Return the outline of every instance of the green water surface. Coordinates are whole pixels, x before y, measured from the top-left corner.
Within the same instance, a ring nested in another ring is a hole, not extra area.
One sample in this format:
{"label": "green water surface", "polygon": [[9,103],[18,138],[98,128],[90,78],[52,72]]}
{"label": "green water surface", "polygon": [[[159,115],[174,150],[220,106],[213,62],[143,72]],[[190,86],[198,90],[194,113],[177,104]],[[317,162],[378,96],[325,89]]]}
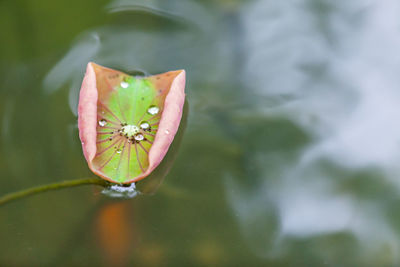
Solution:
{"label": "green water surface", "polygon": [[0,207],[0,266],[371,266],[400,266],[400,74],[400,6],[397,0],[359,0],[345,1],[323,0],[73,0],[66,1],[32,0],[3,0],[0,6],[0,195],[37,185],[92,176],[84,159],[78,135],[76,111],[80,86],[88,60],[132,74],[155,74],[178,69],[187,70],[187,96],[189,107],[186,129],[174,163],[156,193],[126,200],[114,199],[102,194],[95,185],[44,193]]}

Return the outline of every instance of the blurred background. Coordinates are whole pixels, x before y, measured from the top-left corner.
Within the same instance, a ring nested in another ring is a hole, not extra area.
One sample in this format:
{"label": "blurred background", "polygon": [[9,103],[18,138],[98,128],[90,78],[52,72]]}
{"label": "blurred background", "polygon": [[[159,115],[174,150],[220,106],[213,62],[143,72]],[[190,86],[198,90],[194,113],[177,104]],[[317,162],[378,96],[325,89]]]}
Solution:
{"label": "blurred background", "polygon": [[153,74],[183,68],[187,71],[188,122],[175,162],[157,192],[127,200],[105,197],[95,185],[45,193],[0,207],[0,266],[400,266],[400,125],[396,122],[400,116],[400,1],[359,0],[345,1],[323,0],[79,0],[60,1],[40,0],[2,0],[0,6],[0,195],[37,185],[92,176],[83,157],[78,136],[76,110],[80,85],[88,60],[129,73]]}

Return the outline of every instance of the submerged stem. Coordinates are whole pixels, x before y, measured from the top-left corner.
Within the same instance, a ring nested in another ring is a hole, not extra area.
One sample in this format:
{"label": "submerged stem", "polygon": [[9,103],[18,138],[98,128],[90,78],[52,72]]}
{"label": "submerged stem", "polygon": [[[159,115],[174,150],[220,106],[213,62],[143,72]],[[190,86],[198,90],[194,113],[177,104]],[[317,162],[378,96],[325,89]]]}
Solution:
{"label": "submerged stem", "polygon": [[57,190],[65,188],[81,186],[82,185],[97,185],[105,187],[109,185],[109,182],[98,178],[84,178],[82,179],[78,179],[66,181],[63,181],[51,184],[43,185],[7,194],[1,197],[0,198],[0,206],[8,203],[12,201],[40,193],[53,190]]}

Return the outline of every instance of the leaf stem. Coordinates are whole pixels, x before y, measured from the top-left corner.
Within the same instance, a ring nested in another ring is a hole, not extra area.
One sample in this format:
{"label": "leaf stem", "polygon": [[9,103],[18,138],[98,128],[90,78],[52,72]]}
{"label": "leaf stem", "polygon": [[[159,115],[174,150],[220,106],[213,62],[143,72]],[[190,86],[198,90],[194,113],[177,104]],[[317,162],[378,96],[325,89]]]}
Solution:
{"label": "leaf stem", "polygon": [[33,195],[53,190],[57,190],[65,188],[75,187],[85,185],[97,185],[105,187],[109,185],[109,182],[98,178],[84,178],[82,179],[78,179],[66,181],[63,181],[51,184],[43,185],[26,189],[19,191],[10,193],[0,197],[0,206],[4,205],[12,201],[24,198]]}

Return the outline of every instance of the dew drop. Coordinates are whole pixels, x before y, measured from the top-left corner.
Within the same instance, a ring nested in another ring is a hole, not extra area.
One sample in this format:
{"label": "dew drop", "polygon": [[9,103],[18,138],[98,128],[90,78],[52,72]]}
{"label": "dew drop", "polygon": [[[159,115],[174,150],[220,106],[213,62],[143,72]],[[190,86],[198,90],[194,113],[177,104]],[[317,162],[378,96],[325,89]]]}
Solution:
{"label": "dew drop", "polygon": [[124,81],[123,80],[120,84],[122,88],[128,88],[129,87],[129,83]]}
{"label": "dew drop", "polygon": [[150,126],[150,124],[146,121],[142,121],[140,125],[140,127],[144,130],[149,128]]}
{"label": "dew drop", "polygon": [[120,154],[122,151],[121,147],[120,149],[119,147],[116,151],[116,153]]}
{"label": "dew drop", "polygon": [[121,134],[125,135],[127,137],[131,137],[136,134],[139,133],[140,129],[135,125],[126,125],[121,128]]}
{"label": "dew drop", "polygon": [[148,108],[147,112],[151,115],[155,115],[158,114],[159,110],[159,108],[157,106],[153,105],[152,105]]}
{"label": "dew drop", "polygon": [[165,130],[165,134],[169,135],[168,134],[171,132],[169,130]]}
{"label": "dew drop", "polygon": [[102,119],[98,122],[101,127],[102,127],[106,126],[107,122],[105,119]]}
{"label": "dew drop", "polygon": [[144,137],[143,135],[139,133],[140,134],[135,135],[134,139],[137,141],[141,141],[145,138]]}

